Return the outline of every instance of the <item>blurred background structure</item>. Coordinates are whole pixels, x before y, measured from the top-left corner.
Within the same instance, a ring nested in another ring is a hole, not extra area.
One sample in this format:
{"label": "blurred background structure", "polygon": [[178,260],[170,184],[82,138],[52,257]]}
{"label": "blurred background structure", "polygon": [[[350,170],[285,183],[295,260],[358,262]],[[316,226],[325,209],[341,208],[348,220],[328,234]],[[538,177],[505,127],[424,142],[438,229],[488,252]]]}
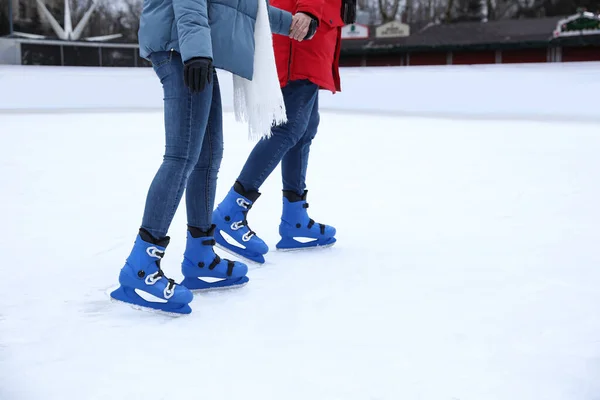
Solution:
{"label": "blurred background structure", "polygon": [[[586,61],[600,61],[600,0],[359,0],[358,24],[343,27],[342,66],[387,66]],[[148,66],[147,62],[139,57],[137,45],[137,33],[143,0],[0,0],[0,63],[30,65],[102,66]]]}

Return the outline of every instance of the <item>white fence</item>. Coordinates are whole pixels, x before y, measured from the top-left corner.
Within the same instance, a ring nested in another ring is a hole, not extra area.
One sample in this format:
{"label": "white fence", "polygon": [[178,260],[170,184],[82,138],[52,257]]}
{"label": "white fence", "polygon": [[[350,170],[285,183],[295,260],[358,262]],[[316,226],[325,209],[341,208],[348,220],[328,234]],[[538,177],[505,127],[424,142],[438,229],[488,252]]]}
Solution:
{"label": "white fence", "polygon": [[[600,81],[597,77],[600,70],[600,62],[566,63],[417,67],[373,67],[341,69],[343,93],[333,95],[322,91],[320,99],[322,109],[340,112],[361,112],[430,117],[513,119],[530,119],[554,121],[569,120],[600,122],[600,114],[597,105],[597,95],[600,91]],[[159,82],[151,68],[96,68],[21,66],[0,66],[0,112],[44,112],[161,110],[162,106],[162,90]],[[231,111],[233,105],[231,74],[219,72],[224,108]]]}
{"label": "white fence", "polygon": [[0,64],[23,65],[70,66],[89,66],[93,67],[101,66],[140,67],[149,65],[147,61],[142,59],[139,55],[139,49],[137,44],[131,44],[100,42],[88,42],[82,41],[74,42],[55,40],[39,40],[15,38],[0,38]]}

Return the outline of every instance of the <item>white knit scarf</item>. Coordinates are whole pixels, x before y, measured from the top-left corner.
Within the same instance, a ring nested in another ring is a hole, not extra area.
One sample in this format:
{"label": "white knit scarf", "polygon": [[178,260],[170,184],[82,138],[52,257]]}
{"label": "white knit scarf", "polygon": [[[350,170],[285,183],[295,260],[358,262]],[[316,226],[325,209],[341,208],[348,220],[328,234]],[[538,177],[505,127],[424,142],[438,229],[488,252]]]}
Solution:
{"label": "white knit scarf", "polygon": [[255,39],[254,70],[252,81],[233,74],[234,102],[234,109],[237,122],[248,122],[249,140],[256,141],[271,136],[271,127],[287,122],[285,105],[279,83],[275,61],[267,4],[267,0],[258,0],[258,10],[254,34]]}

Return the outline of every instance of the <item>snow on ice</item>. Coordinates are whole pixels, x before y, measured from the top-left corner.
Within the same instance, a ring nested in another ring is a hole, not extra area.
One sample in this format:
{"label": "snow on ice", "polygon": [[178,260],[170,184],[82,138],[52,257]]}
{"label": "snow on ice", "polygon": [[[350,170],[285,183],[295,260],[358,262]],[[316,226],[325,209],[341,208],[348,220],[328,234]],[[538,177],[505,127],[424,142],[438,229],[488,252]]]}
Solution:
{"label": "snow on ice", "polygon": [[[239,290],[196,295],[191,316],[173,318],[142,312],[109,301],[107,291],[113,286],[136,235],[148,186],[161,161],[164,134],[161,111],[105,113],[0,113],[3,154],[0,160],[1,273],[4,279],[0,301],[0,400],[109,399],[315,400],[589,400],[600,399],[600,277],[598,243],[600,191],[598,184],[600,137],[591,107],[571,107],[563,121],[522,120],[527,110],[507,108],[520,101],[504,98],[506,113],[520,114],[519,120],[446,119],[387,115],[324,112],[309,166],[309,200],[313,219],[337,226],[339,243],[327,250],[303,253],[269,253],[264,267],[251,266],[249,285]],[[225,151],[216,199],[222,198],[235,179],[252,145],[246,141],[246,129],[225,113]],[[262,188],[263,195],[249,215],[250,225],[275,248],[281,203],[279,169]],[[183,202],[171,227],[172,242],[162,263],[168,276],[181,280],[179,266],[185,243],[185,210]],[[589,95],[580,75],[573,74],[572,97]],[[519,78],[517,70],[497,68],[503,79]],[[424,88],[437,69],[420,69]],[[541,91],[533,108],[555,101]],[[432,113],[444,111],[441,103],[433,99]],[[400,68],[395,73],[400,81],[404,72],[420,70]],[[562,75],[562,85],[569,85],[568,75]]]}

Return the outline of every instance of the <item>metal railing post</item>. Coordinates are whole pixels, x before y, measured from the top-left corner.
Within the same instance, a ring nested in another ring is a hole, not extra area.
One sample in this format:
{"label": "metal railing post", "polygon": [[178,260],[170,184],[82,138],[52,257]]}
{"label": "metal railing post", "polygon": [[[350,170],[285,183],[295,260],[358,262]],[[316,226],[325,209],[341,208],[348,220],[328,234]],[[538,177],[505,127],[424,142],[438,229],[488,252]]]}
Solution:
{"label": "metal railing post", "polygon": [[9,30],[9,35],[12,35],[14,30],[13,25],[13,0],[8,0],[8,10]]}

